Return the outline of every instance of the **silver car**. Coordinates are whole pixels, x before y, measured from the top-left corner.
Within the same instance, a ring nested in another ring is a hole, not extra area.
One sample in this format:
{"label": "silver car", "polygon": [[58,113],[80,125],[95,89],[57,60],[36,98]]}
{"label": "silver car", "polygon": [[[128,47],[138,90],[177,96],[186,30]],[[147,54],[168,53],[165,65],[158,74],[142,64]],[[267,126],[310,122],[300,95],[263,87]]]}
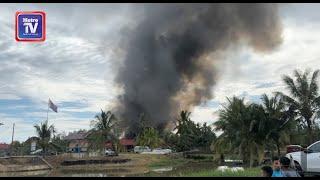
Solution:
{"label": "silver car", "polygon": [[135,146],[134,149],[135,154],[136,153],[151,152],[151,149],[147,146]]}
{"label": "silver car", "polygon": [[105,151],[105,155],[108,156],[115,156],[116,155],[115,151],[111,150],[112,149],[108,149],[106,150]]}

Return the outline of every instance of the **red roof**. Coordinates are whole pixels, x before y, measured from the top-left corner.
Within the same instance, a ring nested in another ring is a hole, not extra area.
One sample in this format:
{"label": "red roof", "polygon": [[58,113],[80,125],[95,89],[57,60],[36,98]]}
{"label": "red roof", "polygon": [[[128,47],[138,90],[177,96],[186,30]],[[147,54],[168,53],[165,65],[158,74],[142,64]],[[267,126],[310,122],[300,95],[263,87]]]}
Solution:
{"label": "red roof", "polygon": [[4,150],[9,149],[10,145],[5,143],[0,143],[0,150]]}
{"label": "red roof", "polygon": [[[124,146],[128,146],[132,145],[133,147],[134,143],[134,140],[132,139],[127,139],[123,138],[121,139],[120,140],[120,144]],[[105,144],[105,146],[110,148],[111,146],[112,148],[112,142],[110,141],[106,141]]]}
{"label": "red roof", "polygon": [[124,139],[120,139],[120,144],[125,146],[134,145],[134,140],[132,139],[128,139],[122,138]]}

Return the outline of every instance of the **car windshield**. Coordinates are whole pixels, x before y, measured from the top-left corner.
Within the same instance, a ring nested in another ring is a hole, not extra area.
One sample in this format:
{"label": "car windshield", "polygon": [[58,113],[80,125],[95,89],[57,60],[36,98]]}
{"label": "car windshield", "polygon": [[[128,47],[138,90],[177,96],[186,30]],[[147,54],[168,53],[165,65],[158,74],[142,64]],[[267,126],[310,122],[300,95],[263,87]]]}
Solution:
{"label": "car windshield", "polygon": [[308,147],[307,149],[312,152],[320,152],[320,141]]}

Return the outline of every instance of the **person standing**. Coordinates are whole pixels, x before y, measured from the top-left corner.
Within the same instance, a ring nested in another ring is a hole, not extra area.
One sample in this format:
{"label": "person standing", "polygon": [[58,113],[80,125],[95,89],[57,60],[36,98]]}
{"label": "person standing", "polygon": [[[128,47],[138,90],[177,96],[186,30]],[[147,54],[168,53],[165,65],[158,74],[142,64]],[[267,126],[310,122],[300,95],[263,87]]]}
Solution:
{"label": "person standing", "polygon": [[272,177],[273,171],[273,169],[269,166],[263,166],[261,169],[261,176],[264,177]]}
{"label": "person standing", "polygon": [[297,171],[291,168],[290,167],[290,159],[286,157],[281,157],[280,160],[281,171],[283,175],[283,177],[301,177]]}
{"label": "person standing", "polygon": [[272,177],[284,177],[281,170],[280,162],[279,157],[274,157],[273,160],[273,172]]}

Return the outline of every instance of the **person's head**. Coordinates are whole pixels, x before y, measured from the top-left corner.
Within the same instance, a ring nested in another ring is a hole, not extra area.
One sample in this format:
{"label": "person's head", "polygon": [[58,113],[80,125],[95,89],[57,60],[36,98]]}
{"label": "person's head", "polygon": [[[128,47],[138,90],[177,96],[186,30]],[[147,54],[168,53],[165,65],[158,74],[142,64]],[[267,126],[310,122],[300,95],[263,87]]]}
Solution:
{"label": "person's head", "polygon": [[278,158],[277,156],[273,158],[273,169],[277,171],[278,170],[280,170],[280,163],[279,156]]}
{"label": "person's head", "polygon": [[271,167],[269,166],[263,166],[261,169],[261,175],[264,177],[271,177],[273,173],[273,171]]}
{"label": "person's head", "polygon": [[286,157],[281,157],[280,159],[280,163],[281,169],[288,169],[290,165],[290,159]]}

